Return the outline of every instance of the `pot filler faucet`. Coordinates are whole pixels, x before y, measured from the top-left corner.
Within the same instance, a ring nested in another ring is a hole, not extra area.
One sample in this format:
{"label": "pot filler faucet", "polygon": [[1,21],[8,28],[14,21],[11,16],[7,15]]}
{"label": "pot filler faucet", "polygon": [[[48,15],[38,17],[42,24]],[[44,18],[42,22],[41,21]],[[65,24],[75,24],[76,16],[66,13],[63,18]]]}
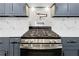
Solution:
{"label": "pot filler faucet", "polygon": [[47,17],[47,14],[39,13],[36,14],[38,15],[40,20],[44,17]]}

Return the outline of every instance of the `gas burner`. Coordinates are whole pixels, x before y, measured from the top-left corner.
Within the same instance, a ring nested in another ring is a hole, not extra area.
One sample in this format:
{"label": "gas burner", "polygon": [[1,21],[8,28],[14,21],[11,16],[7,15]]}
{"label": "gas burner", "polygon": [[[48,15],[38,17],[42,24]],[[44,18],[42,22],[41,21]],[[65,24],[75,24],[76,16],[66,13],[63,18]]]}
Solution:
{"label": "gas burner", "polygon": [[28,38],[33,39],[48,39],[49,38],[53,39],[57,38],[55,39],[60,39],[60,36],[50,29],[52,28],[48,26],[30,26],[29,29],[30,30],[26,32],[22,37],[22,38],[26,38],[30,39]]}

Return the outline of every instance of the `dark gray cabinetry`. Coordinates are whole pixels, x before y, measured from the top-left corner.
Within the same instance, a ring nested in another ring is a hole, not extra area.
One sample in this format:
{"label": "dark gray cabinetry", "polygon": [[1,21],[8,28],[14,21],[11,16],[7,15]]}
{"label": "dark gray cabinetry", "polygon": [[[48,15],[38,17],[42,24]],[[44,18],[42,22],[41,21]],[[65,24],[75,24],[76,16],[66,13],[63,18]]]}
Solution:
{"label": "dark gray cabinetry", "polygon": [[27,14],[29,13],[25,11],[27,10],[25,9],[29,10],[28,9],[27,7],[26,9],[26,4],[24,3],[0,3],[0,16],[29,16]]}
{"label": "dark gray cabinetry", "polygon": [[10,51],[9,49],[10,53],[10,56],[19,56],[20,54],[20,38],[11,38],[10,41]]}
{"label": "dark gray cabinetry", "polygon": [[64,49],[65,51],[64,52],[64,56],[78,56],[78,52],[77,49]]}
{"label": "dark gray cabinetry", "polygon": [[56,3],[55,6],[56,4],[55,11],[55,16],[79,16],[79,3]]}
{"label": "dark gray cabinetry", "polygon": [[55,9],[55,16],[67,16],[67,11],[68,13],[67,8],[67,3],[57,3]]}
{"label": "dark gray cabinetry", "polygon": [[16,16],[26,16],[26,7],[24,3],[16,3],[14,4],[13,5],[13,15]]}
{"label": "dark gray cabinetry", "polygon": [[8,56],[9,54],[9,38],[0,38],[0,56]]}
{"label": "dark gray cabinetry", "polygon": [[63,45],[62,43],[63,47],[63,52],[65,56],[78,56],[79,54],[79,38],[77,37],[72,37],[68,38],[64,37],[66,38],[62,38],[62,41]]}
{"label": "dark gray cabinetry", "polygon": [[20,41],[20,38],[14,38],[16,37],[11,38],[7,37],[2,37],[4,38],[0,38],[0,56],[19,56],[20,54],[20,45],[19,47],[20,43],[19,45]]}
{"label": "dark gray cabinetry", "polygon": [[12,8],[13,10],[12,5],[14,4],[10,3],[5,3],[4,6],[5,11],[4,12],[5,15],[3,16],[12,16],[13,14]]}
{"label": "dark gray cabinetry", "polygon": [[69,16],[79,16],[79,3],[69,3],[68,6],[69,12]]}
{"label": "dark gray cabinetry", "polygon": [[0,16],[4,16],[4,10],[5,12],[4,7],[4,3],[0,3]]}

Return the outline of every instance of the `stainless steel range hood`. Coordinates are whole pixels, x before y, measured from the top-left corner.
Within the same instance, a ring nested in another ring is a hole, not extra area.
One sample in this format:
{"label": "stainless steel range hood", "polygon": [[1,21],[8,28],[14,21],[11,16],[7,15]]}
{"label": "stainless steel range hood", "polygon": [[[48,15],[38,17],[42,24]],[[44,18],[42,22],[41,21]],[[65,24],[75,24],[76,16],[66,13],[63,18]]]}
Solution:
{"label": "stainless steel range hood", "polygon": [[22,37],[22,38],[26,39],[24,38],[29,39],[60,39],[60,36],[53,31],[52,30],[50,26],[30,26],[29,29]]}

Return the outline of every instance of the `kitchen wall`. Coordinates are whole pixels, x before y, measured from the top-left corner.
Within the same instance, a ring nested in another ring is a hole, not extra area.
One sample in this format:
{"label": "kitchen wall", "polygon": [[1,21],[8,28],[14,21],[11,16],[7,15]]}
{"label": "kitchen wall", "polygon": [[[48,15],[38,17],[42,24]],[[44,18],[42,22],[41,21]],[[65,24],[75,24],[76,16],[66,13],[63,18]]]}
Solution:
{"label": "kitchen wall", "polygon": [[44,21],[46,23],[43,25],[50,26],[51,26],[53,31],[57,33],[61,36],[64,37],[69,37],[67,36],[71,37],[75,36],[73,37],[78,37],[79,35],[79,17],[51,17],[51,13],[49,9],[44,11],[45,10],[41,10],[41,8],[39,9],[34,10],[30,9],[30,16],[28,17],[0,17],[0,37],[19,37],[23,35],[28,29],[29,25],[33,26],[36,25],[35,22],[38,22],[39,18],[40,17],[35,14],[38,12],[43,13],[47,13],[48,15],[49,16],[42,18],[45,19]]}
{"label": "kitchen wall", "polygon": [[28,29],[28,20],[30,20],[24,17],[0,17],[0,37],[21,37]]}

